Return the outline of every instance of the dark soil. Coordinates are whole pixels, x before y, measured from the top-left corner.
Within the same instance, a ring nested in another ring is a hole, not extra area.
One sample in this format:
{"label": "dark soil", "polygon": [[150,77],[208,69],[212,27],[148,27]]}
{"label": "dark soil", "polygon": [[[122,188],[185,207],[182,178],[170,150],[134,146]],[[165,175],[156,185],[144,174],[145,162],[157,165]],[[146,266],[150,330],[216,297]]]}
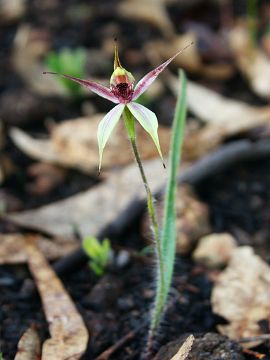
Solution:
{"label": "dark soil", "polygon": [[210,214],[213,230],[217,232],[229,232],[233,234],[241,245],[249,245],[253,246],[258,254],[262,256],[265,260],[270,261],[270,245],[269,241],[270,235],[270,159],[263,160],[239,164],[230,169],[202,182],[198,187],[198,193],[201,199],[209,205],[210,209]]}
{"label": "dark soil", "polygon": [[[139,329],[135,337],[110,358],[116,360],[138,359],[145,346],[147,334],[147,324],[153,298],[153,266],[149,258],[131,256],[129,263],[124,268],[119,268],[115,265],[102,279],[95,278],[87,266],[63,279],[65,285],[75,302],[84,319],[91,333],[91,340],[88,351],[82,359],[93,359],[99,354],[134,329]],[[210,206],[212,224],[215,231],[229,231],[235,234],[242,244],[244,238],[249,240],[249,244],[254,245],[256,250],[263,252],[267,257],[269,253],[269,245],[267,241],[260,242],[257,249],[255,239],[259,238],[262,230],[266,241],[269,234],[269,200],[270,196],[269,189],[270,174],[269,159],[258,162],[240,164],[207,180],[198,187],[198,193]],[[210,299],[212,284],[209,278],[209,270],[193,263],[189,258],[177,257],[174,282],[166,315],[163,320],[155,346],[157,350],[164,344],[186,333],[196,334],[214,332],[218,323],[224,323],[223,319],[219,318],[212,313]],[[27,288],[30,276],[25,267],[2,267],[0,288],[2,333],[0,346],[3,350],[6,360],[13,359],[18,341],[24,330],[30,325],[35,325],[43,337],[48,336],[46,322],[44,318],[38,296],[29,298]],[[120,245],[125,246],[125,238]],[[140,239],[135,242],[140,245]],[[262,349],[266,354],[267,348]]]}
{"label": "dark soil", "polygon": [[[84,100],[76,101],[43,98],[31,92],[14,71],[10,59],[14,37],[20,24],[26,22],[36,29],[40,29],[51,38],[52,49],[58,50],[66,46],[73,47],[84,46],[90,49],[100,49],[105,41],[117,35],[125,52],[122,62],[131,70],[137,68],[142,74],[150,69],[143,56],[132,56],[148,41],[162,38],[161,30],[150,24],[124,20],[115,10],[120,0],[106,1],[56,1],[38,0],[28,2],[25,16],[18,22],[0,25],[0,117],[7,135],[10,126],[22,127],[30,133],[45,134],[46,130],[46,121],[49,116],[56,122],[82,115],[82,104]],[[149,318],[154,292],[154,270],[150,258],[136,255],[130,250],[130,259],[124,268],[114,265],[102,279],[96,278],[87,265],[63,279],[64,284],[76,304],[91,334],[89,348],[83,359],[91,360],[133,330],[137,331],[134,337],[111,356],[111,360],[137,360],[145,348]],[[196,189],[200,198],[209,205],[213,230],[217,232],[231,232],[241,245],[246,244],[253,246],[257,252],[270,262],[270,159],[256,162],[239,164],[202,182]],[[174,282],[167,311],[154,344],[155,351],[165,344],[189,333],[200,336],[207,345],[204,349],[198,344],[198,355],[191,359],[204,360],[241,359],[242,355],[237,344],[220,338],[220,348],[224,355],[217,355],[206,339],[208,332],[216,332],[216,325],[225,321],[212,313],[210,299],[212,284],[210,280],[210,270],[194,264],[189,257],[178,257],[176,262]],[[0,266],[0,348],[6,360],[14,359],[19,338],[29,326],[34,325],[43,339],[50,336],[38,294],[29,296],[31,288],[31,277],[26,266]],[[34,162],[17,150],[6,135],[0,156],[9,160],[15,167],[7,177],[0,191],[0,204],[4,201],[9,211],[33,208],[65,198],[90,187],[99,180],[71,170],[61,174],[63,180],[47,191],[37,194],[37,179],[29,171]],[[197,5],[184,8],[177,3],[168,6],[168,12],[173,25],[179,33],[184,31],[194,20],[213,30],[218,30],[221,26],[219,9],[210,1],[198,1]],[[243,78],[237,75],[225,83],[211,81],[210,85],[227,95],[256,104],[264,103],[249,90]],[[117,247],[140,251],[145,245],[139,234],[140,226],[133,226],[129,232],[117,239]],[[166,95],[150,106],[160,114],[159,120],[166,124],[171,117],[175,100],[172,95]],[[211,46],[201,37],[200,44],[203,59],[207,61],[228,61],[229,55]],[[106,63],[98,63],[96,67],[90,67],[89,72],[94,77],[106,77],[111,70]],[[95,18],[73,16],[76,6],[86,5],[84,16],[94,3]],[[0,232],[15,232],[21,230],[0,220]],[[235,14],[242,14],[245,10],[245,1],[235,1],[233,5]],[[108,104],[95,98],[94,103],[97,111],[108,111]],[[269,354],[269,348],[265,346],[257,349],[265,354]],[[244,355],[245,360],[255,358]],[[268,355],[263,359],[270,360]]]}

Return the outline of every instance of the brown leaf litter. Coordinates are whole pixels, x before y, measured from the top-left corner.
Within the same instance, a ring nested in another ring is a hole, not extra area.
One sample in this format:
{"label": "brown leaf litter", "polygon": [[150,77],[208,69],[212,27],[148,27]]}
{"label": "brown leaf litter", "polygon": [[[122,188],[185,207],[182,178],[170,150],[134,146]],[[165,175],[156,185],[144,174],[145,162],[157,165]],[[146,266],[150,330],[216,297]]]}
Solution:
{"label": "brown leaf litter", "polygon": [[[187,88],[187,98],[188,108],[204,125],[200,127],[187,127],[185,139],[183,146],[185,159],[190,160],[199,158],[216,148],[227,138],[234,136],[243,134],[259,127],[270,128],[270,106],[252,106],[240,101],[227,98],[203,86],[189,80]],[[175,77],[170,75],[166,75],[168,82],[177,97],[179,89],[179,80]]]}
{"label": "brown leaf litter", "polygon": [[[136,163],[119,170],[110,172],[110,176],[101,183],[85,191],[79,193],[66,199],[32,210],[8,214],[4,216],[14,223],[61,237],[73,237],[74,229],[75,225],[82,237],[93,235],[97,235],[100,230],[111,222],[121,214],[132,199],[145,199],[145,190],[141,181]],[[148,177],[151,188],[155,193],[166,181],[167,174],[162,165],[159,159],[144,162],[145,171]]]}
{"label": "brown leaf litter", "polygon": [[[40,160],[61,165],[67,167],[71,167],[76,168],[88,173],[97,171],[98,159],[97,133],[98,125],[105,114],[96,114],[94,116],[65,121],[58,125],[53,126],[49,139],[40,139],[34,138],[18,128],[13,128],[10,133],[11,138],[17,146],[30,157]],[[103,168],[109,168],[115,166],[121,166],[133,162],[133,157],[123,124],[121,123],[115,129],[113,135],[109,140],[107,149],[104,153],[103,162]],[[157,156],[156,150],[148,135],[141,126],[137,126],[138,144],[142,159],[149,159]],[[169,143],[170,129],[160,126],[159,131],[160,144],[164,154],[167,155],[169,148]]]}
{"label": "brown leaf litter", "polygon": [[180,50],[187,46],[189,44],[194,44],[180,54],[175,58],[173,63],[175,68],[182,68],[188,72],[193,74],[212,79],[217,79],[222,80],[230,78],[234,72],[234,66],[228,63],[217,63],[207,64],[203,62],[198,46],[198,37],[192,30],[183,34],[176,34],[171,37],[170,41],[166,42],[163,40],[155,40],[146,44],[144,50],[149,58],[156,64],[165,61]]}
{"label": "brown leaf litter", "polygon": [[71,238],[62,238],[58,237],[53,240],[51,240],[40,235],[33,236],[35,235],[20,234],[17,233],[13,234],[0,234],[0,264],[12,264],[23,263],[27,262],[27,255],[25,247],[25,241],[30,238],[35,240],[38,246],[48,260],[54,260],[64,256],[72,252],[79,246],[79,242]]}
{"label": "brown leaf litter", "polygon": [[40,360],[41,358],[41,342],[38,334],[36,330],[32,327],[31,327],[26,330],[22,336],[19,341],[18,346],[17,352],[14,360]]}
{"label": "brown leaf litter", "polygon": [[263,98],[268,99],[270,98],[270,84],[269,80],[270,74],[270,60],[266,53],[260,48],[252,44],[250,37],[250,33],[247,22],[242,19],[230,30],[229,35],[229,42],[237,64],[239,69],[248,80],[253,91],[258,95]]}
{"label": "brown leaf litter", "polygon": [[192,347],[193,343],[195,339],[193,335],[190,335],[185,341],[183,345],[181,346],[179,350],[171,359],[172,360],[186,360],[189,354]]}
{"label": "brown leaf litter", "polygon": [[143,0],[126,0],[119,3],[118,8],[119,15],[124,18],[131,19],[129,20],[144,22],[156,27],[163,33],[165,37],[169,38],[173,36],[174,32],[174,28],[170,18],[163,0],[149,0],[146,2]]}
{"label": "brown leaf litter", "polygon": [[[237,341],[247,337],[251,337],[264,334],[258,323],[262,320],[270,321],[270,305],[269,301],[270,295],[270,266],[257,255],[250,246],[239,247],[234,250],[228,266],[220,275],[217,282],[214,287],[211,299],[212,306],[215,313],[225,318],[230,323],[227,325],[219,325],[218,330],[223,334]],[[246,347],[252,347],[262,342],[262,339],[254,342],[242,343]]]}
{"label": "brown leaf litter", "polygon": [[48,34],[44,31],[37,30],[32,28],[27,24],[19,25],[13,44],[12,57],[12,61],[14,68],[30,89],[36,93],[43,95],[52,96],[52,95],[61,96],[65,96],[65,89],[62,88],[56,78],[42,76],[42,72],[44,71],[44,66],[41,61],[41,57],[47,54],[50,45],[49,44]]}
{"label": "brown leaf litter", "polygon": [[87,329],[84,324],[83,320],[73,303],[73,302],[60,281],[33,240],[28,238],[25,243],[28,256],[28,260],[29,268],[34,278],[40,294],[44,311],[49,327],[51,338],[45,341],[42,347],[42,360],[49,360],[53,359],[62,360],[75,360],[80,359],[86,349],[89,337]]}

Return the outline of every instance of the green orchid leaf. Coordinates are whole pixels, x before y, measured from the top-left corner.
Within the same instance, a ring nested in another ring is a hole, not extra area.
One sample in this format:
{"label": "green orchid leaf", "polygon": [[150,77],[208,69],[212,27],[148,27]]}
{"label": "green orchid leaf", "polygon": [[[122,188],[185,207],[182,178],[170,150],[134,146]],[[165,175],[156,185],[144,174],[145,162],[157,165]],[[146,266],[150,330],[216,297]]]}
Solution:
{"label": "green orchid leaf", "polygon": [[166,191],[164,211],[164,219],[162,231],[162,241],[161,239],[163,257],[166,270],[165,276],[166,292],[166,298],[169,291],[172,279],[176,248],[176,214],[175,203],[177,187],[177,178],[181,157],[181,152],[184,135],[185,122],[186,118],[186,78],[185,74],[182,70],[180,73],[180,93],[178,97],[172,129],[172,135],[169,162],[169,177]]}

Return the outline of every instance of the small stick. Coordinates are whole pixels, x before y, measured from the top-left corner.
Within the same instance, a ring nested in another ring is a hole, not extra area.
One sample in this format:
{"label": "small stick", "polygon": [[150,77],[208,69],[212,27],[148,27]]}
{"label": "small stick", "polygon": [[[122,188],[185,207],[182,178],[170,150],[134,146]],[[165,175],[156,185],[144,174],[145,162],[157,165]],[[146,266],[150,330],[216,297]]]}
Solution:
{"label": "small stick", "polygon": [[[257,159],[270,156],[270,142],[268,138],[255,142],[244,140],[235,141],[222,146],[218,149],[208,154],[187,169],[182,171],[178,179],[178,183],[187,183],[193,185],[197,184],[204,179],[241,161]],[[133,200],[115,220],[100,232],[97,236],[98,239],[102,239],[106,237],[113,237],[118,236],[137,218],[138,218],[145,206],[145,200]],[[82,266],[86,263],[88,259],[81,248],[59,260],[54,264],[54,268],[58,275],[64,274]],[[164,191],[164,187],[155,194],[156,198],[161,197]]]}
{"label": "small stick", "polygon": [[135,336],[142,327],[141,325],[140,327],[127,333],[127,334],[106,350],[99,355],[95,360],[108,360],[110,357],[112,355],[124,345],[129,341],[135,337]]}
{"label": "small stick", "polygon": [[251,337],[242,338],[238,341],[241,343],[246,343],[250,342],[263,341],[261,340],[265,341],[270,340],[270,334],[261,334],[263,335],[259,335]]}
{"label": "small stick", "polygon": [[[195,185],[206,178],[215,174],[241,161],[259,159],[265,157],[270,157],[270,143],[269,139],[265,139],[254,142],[245,140],[235,141],[222,146],[218,149],[208,154],[188,168],[182,171],[178,179],[178,184],[185,183]],[[107,225],[104,229],[99,232],[96,237],[101,240],[105,238],[111,238],[119,236],[131,223],[139,217],[145,207],[145,200],[132,200],[120,215],[111,223]],[[84,265],[89,259],[81,247],[56,262],[53,267],[57,274],[61,276],[71,271],[75,271]],[[161,188],[158,192],[154,194],[155,198],[161,198],[165,188]],[[33,285],[33,289],[28,291],[28,296],[32,296],[35,291]]]}
{"label": "small stick", "polygon": [[260,353],[247,349],[243,349],[243,353],[245,353],[245,354],[253,356],[257,359],[263,359],[266,355]]}

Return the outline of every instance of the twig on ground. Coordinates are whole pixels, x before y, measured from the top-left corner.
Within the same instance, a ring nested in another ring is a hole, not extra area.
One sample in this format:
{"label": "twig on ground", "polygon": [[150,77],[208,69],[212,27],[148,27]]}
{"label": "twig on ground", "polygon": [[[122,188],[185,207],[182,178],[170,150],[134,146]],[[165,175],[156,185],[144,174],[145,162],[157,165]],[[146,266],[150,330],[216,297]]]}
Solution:
{"label": "twig on ground", "polygon": [[[241,161],[252,160],[265,157],[270,156],[270,143],[268,139],[265,139],[255,142],[244,140],[235,141],[222,146],[217,150],[205,156],[190,167],[185,170],[183,170],[178,179],[178,183],[187,183],[193,185],[195,185],[206,178],[215,174]],[[101,231],[97,236],[98,239],[102,239],[106,237],[112,238],[118,236],[137,218],[138,218],[145,206],[145,201],[133,200],[118,218]],[[55,263],[54,268],[59,275],[66,273],[80,267],[89,260],[81,248],[71,254],[66,256]],[[159,197],[163,194],[164,189],[162,187],[154,196]]]}
{"label": "twig on ground", "polygon": [[269,341],[270,339],[270,334],[261,334],[263,335],[259,335],[245,338],[241,338],[239,341],[239,343],[243,343],[254,342],[263,340],[265,341]]}
{"label": "twig on ground", "polygon": [[243,349],[243,353],[248,354],[246,355],[250,355],[256,358],[257,359],[262,359],[267,355],[262,354],[258,352],[253,351],[249,349]]}
{"label": "twig on ground", "polygon": [[140,327],[127,333],[127,334],[106,350],[99,355],[95,360],[108,360],[110,357],[112,355],[129,341],[135,337],[135,336],[139,331],[142,327],[140,325]]}

